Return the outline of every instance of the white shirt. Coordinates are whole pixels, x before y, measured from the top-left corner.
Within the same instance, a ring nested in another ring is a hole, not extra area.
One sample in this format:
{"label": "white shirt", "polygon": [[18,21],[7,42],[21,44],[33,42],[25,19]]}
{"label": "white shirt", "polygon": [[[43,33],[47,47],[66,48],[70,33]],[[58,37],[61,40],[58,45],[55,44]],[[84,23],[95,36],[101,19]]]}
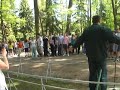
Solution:
{"label": "white shirt", "polygon": [[62,44],[63,42],[64,36],[60,35],[58,38],[58,44]]}
{"label": "white shirt", "polygon": [[36,47],[36,40],[31,40],[31,48]]}
{"label": "white shirt", "polygon": [[1,70],[0,71],[0,90],[8,90],[5,79],[5,77]]}
{"label": "white shirt", "polygon": [[68,37],[69,39],[69,43],[71,43],[71,37],[73,36],[69,35]]}
{"label": "white shirt", "polygon": [[38,47],[39,46],[43,46],[43,38],[40,36],[37,40]]}
{"label": "white shirt", "polygon": [[17,42],[15,42],[14,45],[15,48],[17,48]]}
{"label": "white shirt", "polygon": [[120,32],[117,32],[116,34],[119,38],[120,36]]}

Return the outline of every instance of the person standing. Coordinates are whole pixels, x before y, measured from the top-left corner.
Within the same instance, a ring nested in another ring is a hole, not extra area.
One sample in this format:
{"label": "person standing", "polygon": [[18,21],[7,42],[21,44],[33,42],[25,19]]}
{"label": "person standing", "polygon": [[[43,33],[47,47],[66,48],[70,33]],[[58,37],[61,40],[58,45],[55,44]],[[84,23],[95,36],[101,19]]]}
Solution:
{"label": "person standing", "polygon": [[[119,61],[120,53],[120,45],[116,45],[116,57],[117,61]],[[116,36],[120,37],[120,29],[118,27],[116,34]]]}
{"label": "person standing", "polygon": [[64,38],[62,34],[61,33],[58,37],[58,56],[62,56],[63,54],[63,38]]}
{"label": "person standing", "polygon": [[[80,52],[80,44],[76,49],[76,53],[79,54]],[[75,40],[79,37],[77,33],[75,36]]]}
{"label": "person standing", "polygon": [[36,44],[37,46],[36,39],[33,37],[31,40],[31,45],[30,43],[32,54],[32,58],[36,58],[37,56],[37,51]]}
{"label": "person standing", "polygon": [[67,54],[69,56],[68,46],[69,42],[69,39],[67,34],[64,34],[63,43],[63,52],[64,50],[63,54],[64,52],[63,56],[65,56]]}
{"label": "person standing", "polygon": [[49,54],[48,49],[48,37],[46,36],[44,36],[43,40],[44,52],[44,56],[48,56],[48,52]]}
{"label": "person standing", "polygon": [[[75,42],[76,39],[74,34],[72,34],[71,41],[71,43],[72,47],[74,46]],[[72,52],[73,55],[75,51],[75,48],[72,48]]]}
{"label": "person standing", "polygon": [[27,39],[24,41],[24,45],[25,57],[29,56],[28,55],[29,49],[29,43]]}
{"label": "person standing", "polygon": [[52,38],[53,36],[52,34],[49,39],[50,48],[51,52],[51,56],[54,56],[54,42]]}
{"label": "person standing", "polygon": [[43,54],[43,39],[42,35],[38,35],[37,42],[37,51],[39,55],[38,54],[39,58],[41,56],[42,58]]}
{"label": "person standing", "polygon": [[12,41],[9,41],[8,45],[9,55],[13,57],[13,46],[14,48]]}
{"label": "person standing", "polygon": [[14,44],[14,49],[13,47],[14,55],[17,55],[17,47],[18,49],[17,45],[17,41],[15,41]]}
{"label": "person standing", "polygon": [[24,47],[23,42],[20,40],[18,43],[18,57],[20,57],[20,55]]}
{"label": "person standing", "polygon": [[7,52],[5,48],[2,48],[2,45],[0,45],[0,51],[2,55],[2,58],[3,60],[0,59],[0,90],[8,90],[6,83],[4,74],[3,74],[2,70],[4,70],[7,69],[5,70],[9,69],[9,65],[7,57],[6,58]]}
{"label": "person standing", "polygon": [[[74,47],[77,47],[82,44],[85,43],[86,52],[87,58],[88,56],[89,72],[89,81],[98,81],[99,76],[100,78],[100,82],[107,82],[107,70],[106,65],[107,67],[106,63],[107,53],[107,47],[106,43],[108,42],[113,43],[120,44],[120,38],[113,34],[111,30],[111,29],[108,28],[100,25],[100,23],[101,19],[99,15],[94,15],[96,16],[93,16],[92,20],[93,24],[84,30],[83,34],[77,39],[74,45]],[[89,82],[89,86],[90,90],[96,90],[96,86],[98,85],[90,83]],[[99,90],[107,90],[107,85],[105,84],[101,84],[100,87],[101,89]],[[100,76],[101,73],[101,78]]]}
{"label": "person standing", "polygon": [[57,56],[57,52],[58,42],[58,38],[54,33],[54,36],[52,38],[54,46],[53,51],[53,56]]}

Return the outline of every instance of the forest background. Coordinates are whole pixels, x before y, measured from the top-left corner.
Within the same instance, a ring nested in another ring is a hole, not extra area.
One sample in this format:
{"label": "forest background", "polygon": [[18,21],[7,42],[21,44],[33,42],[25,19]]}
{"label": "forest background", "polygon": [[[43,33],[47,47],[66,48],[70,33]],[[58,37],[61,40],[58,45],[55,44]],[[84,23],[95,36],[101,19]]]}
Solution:
{"label": "forest background", "polygon": [[26,39],[30,37],[34,37],[39,33],[43,35],[48,35],[53,34],[66,33],[64,32],[71,33],[76,33],[80,35],[83,32],[84,28],[92,24],[91,17],[92,19],[92,16],[97,14],[101,16],[102,18],[102,25],[106,26],[112,29],[113,30],[115,30],[120,27],[120,0],[1,0],[0,3],[0,15],[1,19],[0,26],[0,39],[3,41],[7,41],[11,40],[13,41],[21,39]]}

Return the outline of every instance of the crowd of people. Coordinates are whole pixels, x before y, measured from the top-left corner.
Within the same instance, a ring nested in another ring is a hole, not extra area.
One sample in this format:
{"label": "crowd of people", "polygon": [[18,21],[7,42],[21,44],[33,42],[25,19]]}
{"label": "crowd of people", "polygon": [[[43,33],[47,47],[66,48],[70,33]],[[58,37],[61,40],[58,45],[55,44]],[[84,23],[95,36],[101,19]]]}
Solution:
{"label": "crowd of people", "polygon": [[[120,45],[114,43],[110,43],[112,44],[109,44],[108,49],[108,54],[109,58],[113,59],[114,58],[118,59],[116,60],[119,61],[120,55]],[[116,36],[120,37],[120,28],[119,28],[113,32]]]}
{"label": "crowd of people", "polygon": [[[37,39],[33,37],[28,40],[26,39],[23,41],[19,40],[18,42],[11,42],[11,41],[3,43],[5,45],[1,45],[5,47],[0,47],[1,51],[3,59],[4,60],[0,59],[0,80],[2,80],[2,82],[0,84],[0,90],[8,90],[6,84],[4,75],[1,70],[5,69],[9,69],[9,65],[6,54],[12,56],[15,54],[19,56],[20,56],[22,51],[26,52],[25,53],[25,56],[29,56],[31,52],[32,59],[33,58],[37,57],[50,56],[63,56],[67,55],[68,56],[71,54],[77,53],[78,55],[80,52],[80,45],[84,46],[83,47],[83,52],[85,52],[87,57],[88,57],[89,75],[89,81],[98,81],[100,78],[100,82],[107,82],[107,64],[106,59],[108,55],[106,54],[109,53],[109,56],[113,57],[114,53],[119,59],[120,43],[120,30],[119,28],[116,32],[112,32],[111,29],[108,28],[100,25],[101,21],[101,19],[99,15],[95,15],[92,19],[93,24],[84,30],[84,31],[81,36],[79,36],[76,34],[66,34],[66,32],[63,36],[62,34],[58,35],[50,35],[49,37],[40,35],[41,34],[37,35]],[[97,86],[97,84],[93,83],[89,83],[89,90],[96,90]],[[99,90],[107,90],[107,84],[100,84],[98,88],[100,87],[101,89]],[[109,45],[108,43],[109,41]]]}
{"label": "crowd of people", "polygon": [[4,47],[5,47],[7,51],[9,56],[11,56],[11,57],[15,55],[20,56],[21,52],[25,52],[25,57],[30,56],[34,57],[33,58],[37,57],[50,56],[68,56],[72,54],[76,54],[74,53],[79,54],[80,52],[80,46],[76,48],[73,48],[73,46],[75,42],[78,37],[78,35],[76,34],[66,34],[66,32],[63,36],[63,34],[56,35],[56,34],[48,36],[43,36],[39,34],[38,33],[37,38],[33,37],[32,37],[28,39],[23,40],[25,41],[20,40],[15,42],[9,41],[4,43]]}
{"label": "crowd of people", "polygon": [[[20,40],[15,42],[8,41],[8,44],[6,41],[4,44],[5,47],[9,56],[13,56],[15,55],[20,56],[21,52],[25,52],[25,57],[30,56],[34,57],[53,56],[68,56],[72,54],[79,54],[81,50],[83,54],[84,52],[85,54],[86,49],[85,51],[85,46],[84,44],[80,46],[80,45],[76,48],[74,48],[74,44],[77,39],[78,39],[79,35],[75,34],[69,34],[65,33],[64,35],[62,34],[56,35],[56,34],[48,36],[43,36],[39,34],[38,34],[37,38],[33,37],[32,37],[28,39],[23,40],[25,41]],[[108,44],[108,54],[110,58],[112,58],[116,56],[117,58],[118,59],[119,59],[120,53],[120,46],[114,43],[110,44]],[[119,29],[112,33],[115,33],[119,38],[120,36],[120,29]]]}

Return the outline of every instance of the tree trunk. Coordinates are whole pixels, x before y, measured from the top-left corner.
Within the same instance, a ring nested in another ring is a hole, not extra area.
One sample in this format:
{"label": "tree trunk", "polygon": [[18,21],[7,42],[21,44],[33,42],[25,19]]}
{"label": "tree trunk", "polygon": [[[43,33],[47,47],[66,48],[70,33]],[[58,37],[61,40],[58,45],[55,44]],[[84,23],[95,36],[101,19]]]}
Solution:
{"label": "tree trunk", "polygon": [[116,31],[117,27],[117,20],[116,16],[117,14],[116,3],[117,3],[116,0],[111,0],[112,2],[112,6],[114,19],[114,28]]}
{"label": "tree trunk", "polygon": [[89,13],[90,17],[89,21],[90,19],[89,24],[90,26],[92,21],[91,19],[92,17],[91,12],[92,14],[91,5],[91,0],[89,2],[90,8],[90,12]]}
{"label": "tree trunk", "polygon": [[39,13],[38,4],[38,0],[34,0],[34,8],[35,20],[35,26],[36,36],[36,38],[39,32]]}
{"label": "tree trunk", "polygon": [[4,42],[4,38],[3,34],[4,36],[3,27],[3,21],[2,8],[2,0],[1,1],[0,5],[1,3],[1,25],[2,37],[2,42]]}
{"label": "tree trunk", "polygon": [[91,0],[87,0],[86,4],[87,2],[87,22],[86,20],[87,26],[91,25]]}
{"label": "tree trunk", "polygon": [[[67,16],[67,20],[66,31],[68,33],[70,33],[71,29],[71,13],[69,14],[68,12]],[[72,6],[72,0],[69,0],[69,4],[68,8],[69,10]]]}
{"label": "tree trunk", "polygon": [[[42,36],[44,34],[43,31],[44,30],[42,21],[41,17],[39,17],[41,28]],[[47,35],[47,32],[46,33]]]}
{"label": "tree trunk", "polygon": [[49,29],[49,34],[54,33],[50,31],[52,31],[51,24],[52,26],[51,14],[49,10],[49,7],[52,5],[52,1],[50,0],[46,0],[46,15],[47,13],[46,22],[46,32],[47,34]]}
{"label": "tree trunk", "polygon": [[102,8],[103,10],[102,5],[103,5],[102,0],[100,0],[100,10],[99,14],[102,18]]}

